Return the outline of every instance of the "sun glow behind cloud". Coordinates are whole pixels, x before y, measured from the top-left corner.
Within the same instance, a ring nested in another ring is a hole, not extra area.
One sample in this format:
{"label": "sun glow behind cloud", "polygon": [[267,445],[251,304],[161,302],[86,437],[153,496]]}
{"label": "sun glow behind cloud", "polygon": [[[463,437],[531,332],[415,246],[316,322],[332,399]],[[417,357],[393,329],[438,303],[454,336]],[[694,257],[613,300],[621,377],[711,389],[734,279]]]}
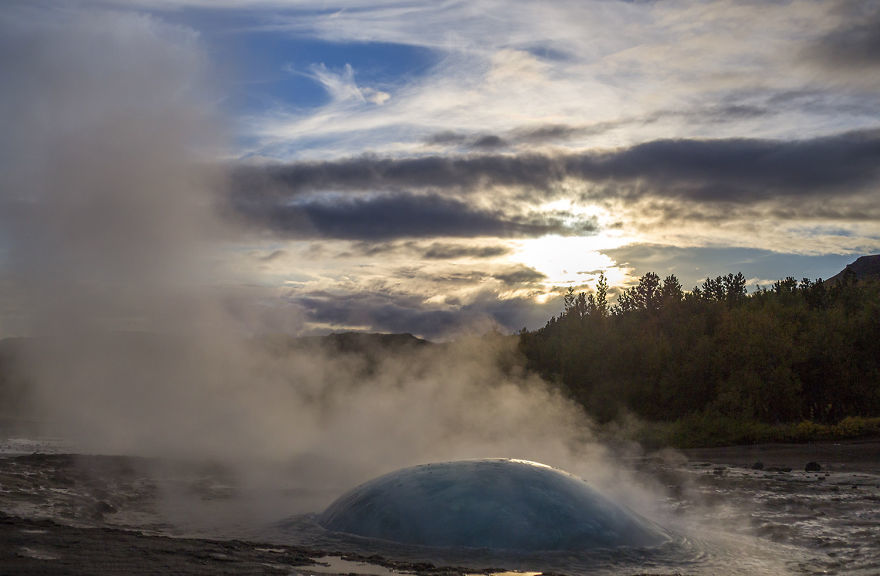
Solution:
{"label": "sun glow behind cloud", "polygon": [[516,250],[511,256],[511,260],[525,265],[545,275],[544,285],[547,290],[555,292],[554,287],[566,286],[581,287],[588,285],[595,286],[595,280],[600,272],[604,272],[609,279],[618,281],[625,276],[625,271],[617,265],[616,261],[600,251],[615,248],[629,243],[626,239],[607,236],[569,237],[550,235],[539,238],[518,241]]}
{"label": "sun glow behind cloud", "polygon": [[604,252],[645,240],[641,237],[613,226],[614,216],[607,209],[594,205],[586,205],[569,198],[561,198],[540,204],[539,211],[550,214],[555,213],[565,214],[565,225],[574,226],[581,222],[594,221],[597,227],[596,233],[586,236],[567,236],[552,234],[539,237],[514,241],[515,248],[509,257],[510,261],[529,267],[544,275],[542,283],[544,292],[535,298],[541,303],[558,294],[561,287],[572,287],[578,289],[594,289],[600,272],[604,274],[612,285],[627,284],[630,279],[628,275],[632,269],[618,263]]}

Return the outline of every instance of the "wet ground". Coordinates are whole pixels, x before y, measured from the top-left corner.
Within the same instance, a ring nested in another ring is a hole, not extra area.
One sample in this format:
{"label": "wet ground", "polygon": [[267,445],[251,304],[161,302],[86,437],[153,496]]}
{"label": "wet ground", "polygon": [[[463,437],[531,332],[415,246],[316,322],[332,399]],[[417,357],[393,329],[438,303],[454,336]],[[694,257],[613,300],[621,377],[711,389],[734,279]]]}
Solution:
{"label": "wet ground", "polygon": [[[825,442],[795,445],[767,445],[686,451],[688,461],[682,469],[694,480],[694,490],[672,506],[680,506],[683,515],[687,515],[689,507],[700,506],[699,510],[714,517],[719,525],[750,533],[785,550],[793,550],[786,567],[795,574],[880,574],[880,440],[842,442]],[[698,499],[703,499],[710,506],[702,506]]]}
{"label": "wet ground", "polygon": [[[528,557],[449,553],[432,556],[421,550],[356,539],[338,538],[322,532],[306,514],[280,522],[284,510],[254,518],[238,512],[250,508],[247,490],[230,470],[213,463],[186,463],[127,457],[70,455],[59,443],[8,438],[0,447],[0,574],[291,574],[352,573],[388,575],[393,572],[440,574],[512,569],[577,574],[828,574],[875,575],[880,573],[880,441],[747,447],[663,453],[622,461],[638,478],[659,487],[658,508],[683,537],[673,545],[649,554],[614,551],[588,556],[564,555]],[[280,495],[295,500],[299,495],[287,492]]]}

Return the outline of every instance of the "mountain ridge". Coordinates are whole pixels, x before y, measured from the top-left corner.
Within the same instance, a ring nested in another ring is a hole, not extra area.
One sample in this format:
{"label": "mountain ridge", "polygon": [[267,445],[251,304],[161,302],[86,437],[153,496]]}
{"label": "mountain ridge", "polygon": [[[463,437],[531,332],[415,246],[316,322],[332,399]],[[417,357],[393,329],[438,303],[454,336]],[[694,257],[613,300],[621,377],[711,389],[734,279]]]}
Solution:
{"label": "mountain ridge", "polygon": [[874,279],[880,279],[880,254],[876,255],[868,255],[857,258],[853,263],[849,264],[841,271],[835,275],[827,279],[825,282],[841,283],[846,277],[851,277],[855,280]]}

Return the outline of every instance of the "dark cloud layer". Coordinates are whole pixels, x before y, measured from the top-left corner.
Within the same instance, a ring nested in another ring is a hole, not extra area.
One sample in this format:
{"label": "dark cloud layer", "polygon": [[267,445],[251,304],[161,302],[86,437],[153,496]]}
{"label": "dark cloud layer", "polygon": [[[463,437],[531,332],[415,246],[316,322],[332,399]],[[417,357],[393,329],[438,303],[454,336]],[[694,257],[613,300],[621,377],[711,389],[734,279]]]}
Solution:
{"label": "dark cloud layer", "polygon": [[546,190],[568,178],[598,182],[643,180],[643,194],[659,193],[705,200],[751,200],[773,194],[810,195],[854,189],[876,181],[880,175],[880,128],[805,140],[720,139],[712,140],[657,140],[611,151],[563,155],[492,155],[449,157],[435,156],[406,159],[387,159],[368,156],[332,162],[246,167],[236,171],[234,195],[245,204],[256,197],[287,201],[306,192],[363,191],[385,191],[447,189],[466,191],[495,187],[514,187]]}
{"label": "dark cloud layer", "polygon": [[[591,194],[607,198],[686,200],[709,208],[714,205],[746,206],[769,202],[814,201],[861,198],[871,200],[877,197],[880,180],[880,130],[867,130],[805,140],[718,139],[714,140],[659,140],[611,151],[561,155],[493,155],[391,159],[368,156],[331,162],[245,167],[235,170],[232,203],[234,210],[263,226],[293,236],[376,240],[411,237],[520,237],[591,232],[596,226],[590,220],[571,227],[565,214],[529,215],[530,204],[554,194],[554,189],[567,179],[587,183]],[[448,194],[472,194],[502,188],[518,190],[523,204],[512,214],[509,207],[489,210],[471,205]]]}
{"label": "dark cloud layer", "polygon": [[396,191],[412,189],[451,188],[469,190],[484,186],[522,186],[545,187],[551,182],[561,180],[565,175],[565,166],[550,156],[536,155],[507,156],[493,155],[458,157],[436,156],[401,159],[393,159],[364,156],[340,161],[301,163],[239,168],[233,176],[234,192],[237,196],[274,195],[285,198],[313,191]]}
{"label": "dark cloud layer", "polygon": [[596,230],[595,221],[587,220],[573,226],[554,216],[506,214],[499,210],[488,210],[472,207],[462,201],[434,194],[414,195],[398,193],[368,197],[337,198],[334,202],[319,200],[291,204],[276,196],[270,198],[239,195],[235,209],[252,221],[284,235],[305,238],[331,238],[355,240],[387,240],[397,238],[463,237],[491,236],[498,237],[526,237],[550,234],[585,234]]}
{"label": "dark cloud layer", "polygon": [[601,159],[580,158],[571,163],[569,173],[576,173],[586,180],[600,179],[626,181],[644,179],[644,193],[706,201],[744,202],[773,198],[779,196],[809,196],[857,192],[869,183],[875,183],[880,175],[880,129],[799,141],[740,139],[710,140],[660,140],[639,145],[623,151],[610,154]]}

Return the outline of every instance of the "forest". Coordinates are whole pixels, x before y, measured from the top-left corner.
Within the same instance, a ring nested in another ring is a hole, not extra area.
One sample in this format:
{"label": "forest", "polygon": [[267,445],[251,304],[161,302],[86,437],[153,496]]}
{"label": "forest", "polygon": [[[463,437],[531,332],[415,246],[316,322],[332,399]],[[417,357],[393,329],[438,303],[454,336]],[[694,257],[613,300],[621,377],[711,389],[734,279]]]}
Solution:
{"label": "forest", "polygon": [[647,273],[610,303],[606,279],[601,275],[595,293],[566,293],[563,311],[535,331],[521,330],[518,343],[529,367],[557,385],[601,424],[631,419],[640,422],[645,441],[685,446],[781,440],[808,440],[824,437],[849,437],[880,432],[880,281],[875,278],[857,279],[854,274],[844,274],[829,281],[787,278],[748,293],[742,273],[709,278],[688,293],[673,274],[661,280],[656,273]]}

